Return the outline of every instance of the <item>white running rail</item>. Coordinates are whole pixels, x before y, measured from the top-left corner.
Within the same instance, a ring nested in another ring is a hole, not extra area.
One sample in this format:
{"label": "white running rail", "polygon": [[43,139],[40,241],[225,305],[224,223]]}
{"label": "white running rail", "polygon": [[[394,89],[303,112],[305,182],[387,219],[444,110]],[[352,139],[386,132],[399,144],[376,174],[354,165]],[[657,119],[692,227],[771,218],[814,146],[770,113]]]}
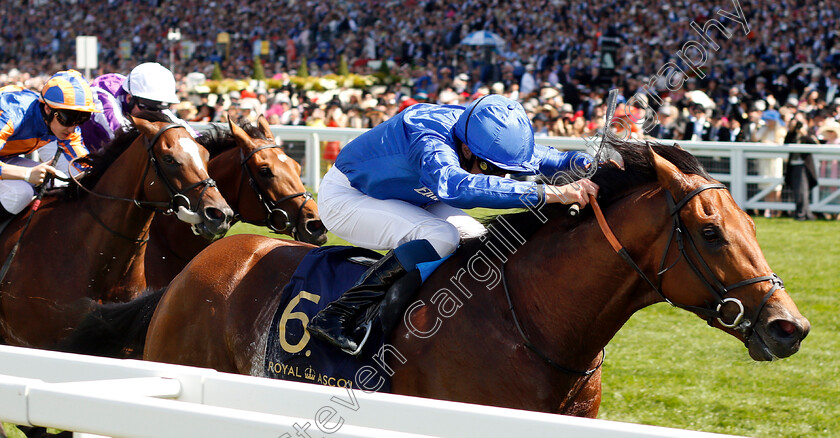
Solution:
{"label": "white running rail", "polygon": [[21,425],[36,425],[99,435],[146,438],[191,437],[214,438],[251,437],[255,438],[340,437],[406,438],[427,436],[453,438],[478,437],[486,438],[526,436],[530,437],[631,438],[655,437],[712,438],[724,435],[547,414],[386,394],[368,394],[361,391],[221,373],[212,370],[139,361],[107,359],[0,345],[0,420]]}
{"label": "white running rail", "polygon": [[[764,198],[783,184],[783,179],[772,175],[760,175],[754,169],[759,160],[786,159],[790,153],[812,153],[819,169],[819,162],[840,161],[840,146],[812,145],[772,145],[756,143],[698,142],[659,140],[665,144],[677,143],[702,160],[714,178],[728,185],[735,200],[742,209],[793,211],[795,206],[791,199],[770,202]],[[302,145],[303,153],[289,154],[303,163],[303,182],[317,192],[321,174],[321,154],[320,141],[338,141],[343,145],[366,131],[365,129],[273,125],[271,129],[275,137],[285,143]],[[812,190],[810,207],[813,212],[824,213],[840,213],[840,178],[819,178],[819,186]],[[564,137],[538,137],[536,142],[566,150],[583,150],[587,147],[584,139]],[[196,124],[197,129],[208,129],[209,124]]]}

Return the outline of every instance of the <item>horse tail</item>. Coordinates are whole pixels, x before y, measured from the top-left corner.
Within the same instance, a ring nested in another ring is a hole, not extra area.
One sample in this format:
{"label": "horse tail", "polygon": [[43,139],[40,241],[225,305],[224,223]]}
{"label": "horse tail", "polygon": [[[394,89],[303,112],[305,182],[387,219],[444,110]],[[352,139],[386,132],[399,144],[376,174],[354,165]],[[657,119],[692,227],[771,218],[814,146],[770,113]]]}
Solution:
{"label": "horse tail", "polygon": [[96,304],[91,312],[87,314],[79,325],[70,335],[60,342],[55,349],[59,351],[97,356],[117,358],[142,358],[146,336],[152,317],[157,306],[166,290],[166,287],[147,293],[129,302],[121,303]]}

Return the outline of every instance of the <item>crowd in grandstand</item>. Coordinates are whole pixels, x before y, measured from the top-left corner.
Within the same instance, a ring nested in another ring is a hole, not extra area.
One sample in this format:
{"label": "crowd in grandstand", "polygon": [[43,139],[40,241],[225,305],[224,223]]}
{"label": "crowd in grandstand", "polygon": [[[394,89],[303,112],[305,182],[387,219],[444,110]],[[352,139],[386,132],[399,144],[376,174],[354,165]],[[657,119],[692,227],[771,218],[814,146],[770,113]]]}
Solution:
{"label": "crowd in grandstand", "polygon": [[[592,130],[606,89],[620,86],[626,98],[653,81],[665,99],[658,114],[661,124],[654,137],[766,140],[774,136],[757,137],[751,128],[776,115],[749,117],[751,107],[777,110],[794,107],[823,118],[836,116],[835,98],[839,98],[837,71],[837,19],[834,9],[817,0],[754,3],[719,2],[643,0],[571,2],[564,0],[528,0],[502,4],[496,1],[473,0],[457,3],[433,1],[288,1],[272,6],[230,0],[202,1],[126,0],[53,2],[12,0],[3,2],[0,32],[0,71],[16,70],[22,74],[47,75],[74,65],[76,35],[97,35],[100,45],[98,73],[125,72],[141,61],[157,60],[166,64],[171,53],[177,76],[196,71],[209,76],[217,62],[227,77],[243,78],[251,74],[255,42],[266,41],[265,67],[267,74],[295,73],[305,58],[311,75],[335,72],[343,54],[351,72],[371,73],[367,60],[386,59],[395,62],[410,88],[377,93],[377,105],[362,105],[371,99],[340,102],[349,123],[368,125],[393,114],[405,98],[443,103],[466,103],[478,94],[497,93],[517,98],[531,110],[538,133],[554,135],[580,135]],[[702,25],[716,19],[723,27],[707,27],[708,35],[720,49],[709,50],[699,78],[676,54],[688,40],[705,43],[691,23]],[[265,92],[263,105],[290,99],[291,124],[322,115],[304,99],[271,96]],[[507,42],[490,53],[485,47],[460,44],[465,35],[483,29],[495,32]],[[680,90],[668,91],[656,73],[671,60],[688,73]],[[614,72],[601,65],[600,42],[605,33],[620,38]],[[50,10],[61,3],[65,8],[61,26],[53,26]],[[168,30],[178,28],[182,37],[177,41],[167,40]],[[218,44],[221,32],[227,32],[230,42]]]}
{"label": "crowd in grandstand", "polygon": [[[677,0],[595,0],[584,2],[550,0],[441,2],[436,0],[364,1],[289,0],[276,4],[231,0],[203,1],[130,0],[86,1],[6,0],[0,9],[0,85],[13,83],[36,89],[51,73],[74,66],[76,35],[96,35],[99,40],[99,69],[90,75],[127,71],[142,61],[158,61],[170,67],[181,81],[182,103],[174,108],[184,120],[220,121],[227,117],[251,119],[263,113],[275,124],[372,128],[408,105],[419,102],[465,105],[484,94],[501,94],[522,102],[532,120],[537,136],[589,136],[603,129],[606,92],[617,87],[624,98],[617,114],[632,120],[648,118],[646,123],[628,124],[634,136],[646,138],[784,143],[791,121],[800,114],[806,122],[806,131],[823,143],[840,144],[840,50],[838,12],[823,0],[760,2]],[[336,73],[343,56],[351,73],[373,74],[372,60],[387,60],[403,83],[359,89],[341,88],[319,93],[295,89],[287,79],[297,74],[304,59],[310,76]],[[196,71],[209,78],[217,64],[226,78],[249,78],[255,54],[260,56],[266,76],[286,80],[281,88],[254,83],[246,89],[215,94],[185,79]],[[464,37],[480,29],[495,32],[506,43],[491,47],[462,44]],[[605,66],[604,40],[617,38],[617,52]],[[60,3],[66,12],[59,27],[50,11]],[[180,40],[166,39],[171,28],[180,30]],[[837,168],[819,169],[823,176],[837,176]]]}

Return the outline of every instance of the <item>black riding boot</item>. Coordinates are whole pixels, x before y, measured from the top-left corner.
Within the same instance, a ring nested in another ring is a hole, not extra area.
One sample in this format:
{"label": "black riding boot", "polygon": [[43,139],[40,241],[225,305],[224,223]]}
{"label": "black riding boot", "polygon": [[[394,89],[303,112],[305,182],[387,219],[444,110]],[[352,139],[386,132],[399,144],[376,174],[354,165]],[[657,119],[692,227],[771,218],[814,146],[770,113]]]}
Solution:
{"label": "black riding boot", "polygon": [[370,267],[360,280],[337,300],[331,303],[317,314],[308,324],[307,329],[311,335],[323,340],[348,352],[355,352],[358,346],[358,342],[353,336],[357,319],[370,307],[379,303],[393,284],[406,273],[404,268],[395,255],[394,251],[390,251],[385,256]]}
{"label": "black riding boot", "polygon": [[[383,334],[387,336],[403,318],[406,307],[422,285],[422,278],[419,270],[413,270],[402,277],[390,288],[381,303],[376,310],[380,319],[380,323]],[[373,315],[369,314],[368,318],[373,319]]]}
{"label": "black riding boot", "polygon": [[3,222],[12,218],[16,215],[15,214],[8,211],[0,204],[0,223],[4,223]]}

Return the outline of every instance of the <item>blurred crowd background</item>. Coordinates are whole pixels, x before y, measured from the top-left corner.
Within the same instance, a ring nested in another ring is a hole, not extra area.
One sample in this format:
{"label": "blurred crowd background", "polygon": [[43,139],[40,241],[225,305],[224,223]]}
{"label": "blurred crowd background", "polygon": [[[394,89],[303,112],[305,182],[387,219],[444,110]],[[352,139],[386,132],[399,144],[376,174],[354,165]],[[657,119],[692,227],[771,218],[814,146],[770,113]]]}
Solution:
{"label": "blurred crowd background", "polygon": [[[633,136],[666,139],[784,143],[790,122],[801,113],[809,132],[825,143],[840,143],[840,45],[838,37],[840,7],[827,0],[787,0],[776,2],[673,0],[593,0],[585,2],[562,0],[469,0],[454,3],[434,0],[286,1],[259,3],[242,0],[197,1],[133,0],[3,0],[0,10],[0,84],[16,83],[35,88],[53,72],[75,66],[75,36],[96,35],[99,41],[99,67],[91,76],[113,72],[126,73],[139,62],[157,61],[171,68],[181,82],[182,103],[173,108],[186,120],[252,119],[264,113],[273,124],[298,124],[365,128],[375,126],[412,103],[425,102],[462,105],[491,92],[521,101],[532,118],[537,136],[587,136],[603,130],[604,98],[609,89],[618,88],[625,99],[652,88],[660,99],[620,106],[618,114],[636,118],[647,104],[655,113],[657,126],[646,132],[632,125]],[[343,57],[350,73],[372,74],[383,59],[400,82],[363,88],[338,88],[321,92],[298,90],[288,79],[301,72],[303,61],[311,77],[336,73]],[[216,64],[224,77],[240,79],[252,76],[256,55],[267,77],[280,80],[280,87],[252,81],[243,89],[214,94],[196,78],[210,78]],[[676,55],[687,41],[697,41],[707,47],[707,60],[694,70]],[[704,25],[712,19],[718,20],[730,35],[712,27],[708,34],[721,48],[713,52],[690,23]],[[495,32],[503,42],[492,46],[467,45],[464,39],[481,30]],[[670,61],[680,68],[673,80],[681,85],[669,90],[661,70]],[[743,8],[744,24],[724,17],[719,9],[738,16],[736,6]],[[177,28],[178,40],[167,38]]]}

